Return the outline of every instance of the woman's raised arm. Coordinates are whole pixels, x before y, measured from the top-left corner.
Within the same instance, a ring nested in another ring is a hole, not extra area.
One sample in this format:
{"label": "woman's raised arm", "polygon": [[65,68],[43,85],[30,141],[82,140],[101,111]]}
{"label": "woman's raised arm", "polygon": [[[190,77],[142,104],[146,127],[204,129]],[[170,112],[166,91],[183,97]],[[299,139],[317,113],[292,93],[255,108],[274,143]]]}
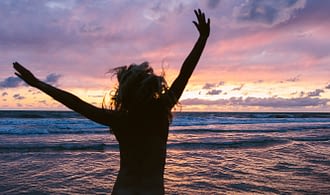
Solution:
{"label": "woman's raised arm", "polygon": [[187,83],[192,74],[192,73],[196,66],[204,49],[206,43],[210,33],[210,18],[206,22],[205,15],[199,8],[198,10],[194,10],[198,22],[194,21],[193,22],[199,32],[199,37],[192,50],[183,63],[180,72],[178,76],[173,83],[170,88],[170,90],[173,94],[175,96],[176,100],[178,100],[182,94]]}
{"label": "woman's raised arm", "polygon": [[67,107],[81,114],[87,118],[92,120],[103,125],[110,126],[113,124],[114,116],[113,111],[109,111],[94,106],[82,100],[76,96],[63,90],[57,88],[43,82],[38,79],[27,69],[21,65],[17,62],[14,62],[13,65],[14,69],[17,71],[15,74],[27,83],[33,87],[37,88],[63,104]]}

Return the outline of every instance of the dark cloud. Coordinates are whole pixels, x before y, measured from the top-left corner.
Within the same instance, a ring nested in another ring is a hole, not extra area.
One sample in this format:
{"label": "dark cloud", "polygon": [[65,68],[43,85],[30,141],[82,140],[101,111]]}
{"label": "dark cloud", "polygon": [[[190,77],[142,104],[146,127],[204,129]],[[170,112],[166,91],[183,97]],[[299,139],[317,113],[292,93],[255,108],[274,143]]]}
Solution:
{"label": "dark cloud", "polygon": [[325,106],[330,100],[328,99],[311,98],[307,97],[303,98],[293,98],[289,99],[276,97],[268,98],[259,98],[249,97],[244,100],[243,105],[248,106],[252,106],[271,107],[279,107],[283,108],[290,107],[300,107],[319,106]]}
{"label": "dark cloud", "polygon": [[273,7],[258,3],[260,1],[249,1],[252,3],[248,4],[246,3],[245,5],[241,7],[239,14],[237,17],[240,20],[248,21],[250,20],[268,24],[272,24],[275,20],[276,19],[278,14],[276,9]]}
{"label": "dark cloud", "polygon": [[20,95],[21,94],[14,94],[13,97],[14,99],[19,100],[25,99],[25,97]]}
{"label": "dark cloud", "polygon": [[220,0],[207,0],[207,7],[211,9],[216,8],[220,2]]}
{"label": "dark cloud", "polygon": [[297,91],[295,92],[290,93],[291,96],[296,95],[299,93]]}
{"label": "dark cloud", "polygon": [[300,97],[303,97],[305,94],[305,92],[301,91],[300,93]]}
{"label": "dark cloud", "polygon": [[263,83],[265,81],[261,80],[258,80],[253,83]]}
{"label": "dark cloud", "polygon": [[222,86],[226,83],[223,81],[218,82],[220,83],[205,83],[205,85],[201,88],[204,89],[209,89],[207,90],[214,88],[219,87],[217,86]]}
{"label": "dark cloud", "polygon": [[287,79],[286,81],[291,82],[296,82],[300,80],[301,75],[298,75],[292,78]]}
{"label": "dark cloud", "polygon": [[330,89],[330,84],[329,84],[324,88],[326,89]]}
{"label": "dark cloud", "polygon": [[[15,88],[20,86],[25,83],[18,77],[14,77],[12,76],[7,78],[2,81],[0,81],[0,89],[7,88]],[[50,84],[57,84],[59,79],[61,76],[61,75],[53,73],[48,75],[44,81]]]}
{"label": "dark cloud", "polygon": [[32,91],[32,95],[41,94],[41,91]]}
{"label": "dark cloud", "polygon": [[317,89],[314,91],[308,92],[307,95],[309,97],[319,97],[321,94],[322,93],[325,91],[322,89]]}
{"label": "dark cloud", "polygon": [[238,21],[251,23],[261,24],[270,26],[285,22],[291,19],[297,11],[305,6],[305,0],[285,0],[267,1],[253,0],[249,0],[236,7],[235,12],[234,10],[234,15]]}
{"label": "dark cloud", "polygon": [[155,1],[151,7],[149,11],[150,16],[155,20],[160,21],[164,21],[171,15],[168,13],[178,13],[178,14],[182,12],[184,8],[182,2],[178,1],[173,1],[171,6],[168,6],[168,2],[164,1]]}
{"label": "dark cloud", "polygon": [[232,91],[240,91],[244,86],[244,84],[241,84],[240,86],[232,89]]}
{"label": "dark cloud", "polygon": [[93,33],[101,31],[104,29],[102,26],[96,24],[90,23],[92,24],[85,24],[81,25],[80,30],[80,32],[85,33]]}
{"label": "dark cloud", "polygon": [[41,100],[37,102],[43,104],[47,105],[47,104],[46,100]]}
{"label": "dark cloud", "polygon": [[7,92],[3,92],[2,95],[2,97],[7,96],[9,94]]}
{"label": "dark cloud", "polygon": [[60,74],[52,73],[48,75],[47,76],[45,80],[46,83],[53,84],[57,84],[59,79],[61,76]]}
{"label": "dark cloud", "polygon": [[268,107],[279,108],[300,107],[315,107],[326,106],[329,101],[330,103],[330,99],[325,99],[305,97],[301,98],[289,98],[291,99],[282,98],[278,97],[264,98],[249,97],[244,99],[241,97],[233,97],[229,99],[208,100],[195,98],[193,99],[186,99],[181,101],[182,104],[189,105],[220,105],[218,106],[224,105],[237,106],[260,107]]}
{"label": "dark cloud", "polygon": [[214,89],[209,91],[205,94],[210,95],[219,95],[222,91],[223,90],[218,90]]}
{"label": "dark cloud", "polygon": [[289,78],[284,81],[280,81],[280,83],[291,82],[297,82],[301,80],[301,75],[297,75],[291,78]]}
{"label": "dark cloud", "polygon": [[218,86],[222,86],[226,83],[224,81],[220,81],[218,84]]}
{"label": "dark cloud", "polygon": [[0,89],[3,88],[13,88],[17,87],[21,85],[22,81],[20,78],[16,77],[7,77],[9,78],[4,79],[6,80],[0,81]]}
{"label": "dark cloud", "polygon": [[210,89],[215,87],[218,85],[215,83],[207,83],[201,88],[204,89]]}

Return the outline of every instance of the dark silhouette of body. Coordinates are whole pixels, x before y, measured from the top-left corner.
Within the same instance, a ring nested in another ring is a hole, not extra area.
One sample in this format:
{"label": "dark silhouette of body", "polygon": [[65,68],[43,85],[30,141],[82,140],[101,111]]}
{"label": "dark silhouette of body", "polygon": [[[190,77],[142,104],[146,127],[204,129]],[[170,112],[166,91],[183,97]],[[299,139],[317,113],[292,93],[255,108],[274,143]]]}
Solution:
{"label": "dark silhouette of body", "polygon": [[116,138],[119,143],[120,151],[120,169],[112,194],[164,194],[164,183],[163,179],[166,154],[166,148],[170,119],[170,113],[172,108],[177,102],[183,92],[186,85],[194,69],[198,62],[207,41],[210,30],[210,18],[206,22],[204,13],[199,10],[195,11],[198,22],[193,22],[198,30],[200,35],[188,57],[185,60],[178,76],[170,87],[167,87],[165,82],[162,77],[154,75],[152,69],[145,63],[138,65],[132,65],[128,67],[120,67],[114,70],[117,75],[119,86],[115,96],[113,109],[98,108],[84,101],[72,94],[47,84],[37,79],[32,73],[17,62],[12,63],[17,72],[14,73],[30,85],[39,89],[71,109],[96,122],[110,127]]}

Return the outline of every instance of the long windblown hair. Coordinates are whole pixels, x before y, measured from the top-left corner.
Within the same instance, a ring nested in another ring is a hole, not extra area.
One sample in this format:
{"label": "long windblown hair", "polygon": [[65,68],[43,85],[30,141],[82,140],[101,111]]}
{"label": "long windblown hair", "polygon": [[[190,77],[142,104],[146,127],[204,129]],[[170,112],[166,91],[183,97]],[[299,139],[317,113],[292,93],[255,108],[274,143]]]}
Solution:
{"label": "long windblown hair", "polygon": [[[144,62],[140,65],[134,64],[127,66],[123,66],[115,68],[110,71],[113,75],[117,77],[118,82],[118,86],[115,91],[111,98],[110,107],[111,110],[119,111],[124,112],[134,111],[146,109],[155,102],[159,101],[159,103],[168,102],[163,105],[171,105],[171,102],[177,102],[167,94],[168,90],[168,86],[163,76],[159,76],[155,74],[152,68],[150,67],[148,62]],[[166,99],[164,102],[164,97]]]}

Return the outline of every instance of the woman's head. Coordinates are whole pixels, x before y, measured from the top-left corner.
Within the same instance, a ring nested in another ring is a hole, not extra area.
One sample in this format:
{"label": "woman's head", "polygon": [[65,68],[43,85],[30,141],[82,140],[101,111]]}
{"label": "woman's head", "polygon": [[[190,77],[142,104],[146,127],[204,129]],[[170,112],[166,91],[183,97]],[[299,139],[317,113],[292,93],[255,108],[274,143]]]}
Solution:
{"label": "woman's head", "polygon": [[113,110],[120,111],[126,111],[139,109],[144,108],[152,103],[160,100],[161,96],[167,92],[168,88],[167,84],[163,76],[159,76],[154,74],[153,69],[149,66],[148,62],[144,62],[140,65],[132,64],[128,66],[124,66],[116,68],[111,71],[117,77],[118,83],[118,87],[115,93],[112,98],[111,107]]}

